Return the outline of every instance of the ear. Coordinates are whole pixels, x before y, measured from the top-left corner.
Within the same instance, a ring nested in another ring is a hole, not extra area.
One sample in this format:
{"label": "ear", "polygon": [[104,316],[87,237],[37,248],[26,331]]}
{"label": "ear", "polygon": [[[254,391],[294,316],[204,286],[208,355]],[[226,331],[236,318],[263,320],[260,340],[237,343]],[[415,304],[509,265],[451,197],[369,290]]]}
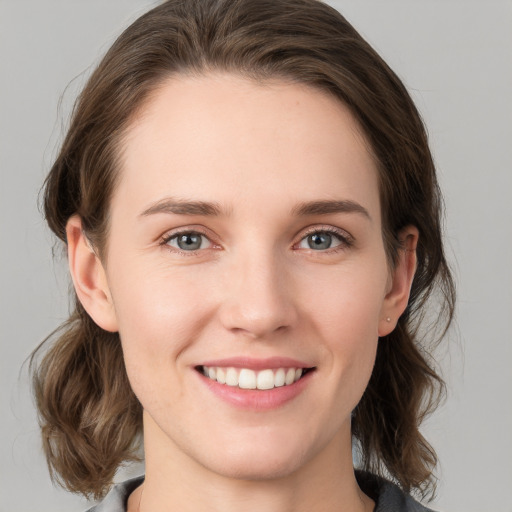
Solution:
{"label": "ear", "polygon": [[395,267],[391,271],[388,289],[381,310],[381,316],[379,322],[379,337],[385,336],[391,333],[395,328],[399,318],[405,310],[409,300],[410,292],[416,268],[416,249],[419,236],[418,228],[412,226],[408,226],[400,231],[399,236],[401,243],[401,247],[398,252],[398,260]]}
{"label": "ear", "polygon": [[118,330],[115,311],[103,264],[83,232],[81,219],[78,215],[74,215],[68,221],[66,227],[69,266],[75,290],[82,305],[97,325],[107,331],[114,332]]}

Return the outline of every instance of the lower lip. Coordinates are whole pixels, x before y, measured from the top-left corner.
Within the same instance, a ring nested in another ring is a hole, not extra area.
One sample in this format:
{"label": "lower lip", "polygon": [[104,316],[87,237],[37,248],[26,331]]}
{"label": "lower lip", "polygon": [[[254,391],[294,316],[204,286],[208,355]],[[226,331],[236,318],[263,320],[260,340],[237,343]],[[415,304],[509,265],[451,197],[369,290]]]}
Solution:
{"label": "lower lip", "polygon": [[252,390],[242,389],[238,387],[221,384],[216,381],[196,372],[198,376],[209,389],[213,393],[224,401],[232,405],[242,409],[255,410],[269,410],[278,408],[297,397],[303,391],[310,381],[314,371],[310,371],[297,381],[292,384],[274,388],[267,390]]}

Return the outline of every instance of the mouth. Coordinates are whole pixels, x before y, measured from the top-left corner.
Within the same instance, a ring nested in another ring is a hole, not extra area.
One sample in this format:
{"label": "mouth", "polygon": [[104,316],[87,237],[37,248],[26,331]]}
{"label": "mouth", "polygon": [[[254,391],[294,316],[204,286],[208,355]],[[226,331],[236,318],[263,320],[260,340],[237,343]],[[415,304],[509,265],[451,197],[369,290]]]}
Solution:
{"label": "mouth", "polygon": [[315,370],[315,367],[306,368],[300,367],[291,367],[269,368],[257,370],[246,368],[198,365],[195,369],[207,378],[220,384],[231,387],[248,390],[269,390],[280,387],[289,386],[300,380],[309,373]]}

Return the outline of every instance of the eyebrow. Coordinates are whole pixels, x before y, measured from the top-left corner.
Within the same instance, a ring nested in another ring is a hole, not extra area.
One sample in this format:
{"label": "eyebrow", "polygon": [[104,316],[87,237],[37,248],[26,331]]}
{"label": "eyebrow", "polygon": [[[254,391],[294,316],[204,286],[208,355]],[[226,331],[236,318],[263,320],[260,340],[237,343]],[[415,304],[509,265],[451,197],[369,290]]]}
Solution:
{"label": "eyebrow", "polygon": [[292,214],[299,216],[318,215],[325,215],[337,213],[357,213],[362,215],[371,221],[371,217],[367,209],[355,201],[347,200],[322,200],[318,201],[304,202],[299,204],[292,209]]}
{"label": "eyebrow", "polygon": [[[142,217],[160,213],[197,216],[219,216],[226,213],[217,202],[197,201],[190,201],[171,198],[166,198],[155,203],[141,213]],[[338,213],[358,213],[371,220],[371,217],[366,208],[356,202],[349,200],[316,200],[318,201],[302,202],[292,208],[292,215],[300,216],[323,215]]]}
{"label": "eyebrow", "polygon": [[140,216],[148,216],[153,214],[162,213],[185,215],[210,216],[218,216],[223,213],[219,204],[214,202],[198,201],[190,201],[167,198],[155,203],[141,213]]}

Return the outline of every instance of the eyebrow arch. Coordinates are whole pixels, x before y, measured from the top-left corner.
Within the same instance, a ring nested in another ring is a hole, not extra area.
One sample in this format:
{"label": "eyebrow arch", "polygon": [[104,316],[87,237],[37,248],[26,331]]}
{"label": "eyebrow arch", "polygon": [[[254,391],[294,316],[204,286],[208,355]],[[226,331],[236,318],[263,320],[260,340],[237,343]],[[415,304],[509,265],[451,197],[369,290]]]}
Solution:
{"label": "eyebrow arch", "polygon": [[367,209],[358,203],[350,200],[321,200],[319,201],[303,202],[293,208],[292,213],[299,216],[316,215],[324,215],[336,213],[357,213],[362,215],[371,221],[371,217]]}
{"label": "eyebrow arch", "polygon": [[170,198],[166,198],[155,203],[141,213],[140,216],[147,216],[159,213],[165,213],[183,215],[214,216],[218,216],[222,214],[222,209],[218,203],[201,201],[189,201]]}

